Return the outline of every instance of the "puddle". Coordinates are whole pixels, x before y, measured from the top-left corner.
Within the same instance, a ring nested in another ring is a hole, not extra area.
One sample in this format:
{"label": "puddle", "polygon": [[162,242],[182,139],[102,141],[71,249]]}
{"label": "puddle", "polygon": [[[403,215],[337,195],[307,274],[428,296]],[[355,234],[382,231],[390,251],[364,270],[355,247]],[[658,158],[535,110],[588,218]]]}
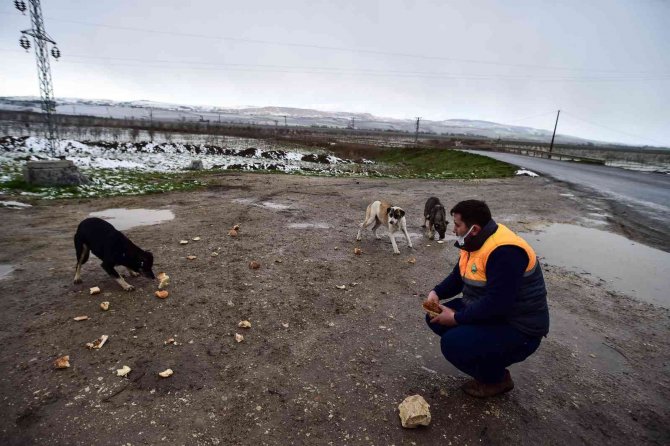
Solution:
{"label": "puddle", "polygon": [[670,282],[670,254],[629,240],[622,236],[597,229],[565,224],[553,224],[534,233],[519,234],[527,239],[538,255],[550,264],[562,267],[578,273],[587,272],[606,281],[606,288],[670,309],[670,295],[666,292]]}
{"label": "puddle", "polygon": [[290,208],[290,205],[283,204],[269,201],[267,201],[260,203],[256,203],[254,199],[244,198],[240,198],[236,199],[231,200],[237,203],[246,204],[259,207],[263,207],[276,210],[285,210]]}
{"label": "puddle", "polygon": [[9,275],[14,269],[15,268],[11,265],[7,264],[0,264],[0,280],[1,280],[9,276]]}
{"label": "puddle", "polygon": [[12,209],[17,209],[30,208],[31,206],[32,205],[16,201],[0,201],[0,206],[6,207]]}
{"label": "puddle", "polygon": [[331,226],[325,223],[292,223],[286,226],[289,228],[294,229],[329,229],[332,227]]}
{"label": "puddle", "polygon": [[261,203],[261,206],[272,209],[283,210],[290,208],[290,207],[291,206],[278,203],[270,202],[265,202]]}
{"label": "puddle", "polygon": [[113,209],[109,209],[97,212],[90,213],[89,216],[102,218],[110,223],[118,230],[125,230],[139,226],[153,225],[174,219],[174,213],[170,210],[129,209],[125,208],[117,208]]}
{"label": "puddle", "polygon": [[585,217],[581,217],[580,220],[586,224],[592,226],[607,226],[609,223],[605,220],[596,219]]}

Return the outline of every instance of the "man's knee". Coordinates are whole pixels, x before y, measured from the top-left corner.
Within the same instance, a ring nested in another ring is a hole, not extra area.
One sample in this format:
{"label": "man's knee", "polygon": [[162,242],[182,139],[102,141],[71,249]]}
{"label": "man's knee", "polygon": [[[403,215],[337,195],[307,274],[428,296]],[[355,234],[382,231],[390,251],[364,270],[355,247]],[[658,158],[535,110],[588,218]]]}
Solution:
{"label": "man's knee", "polygon": [[426,314],[425,319],[426,323],[431,330],[436,334],[440,336],[442,336],[444,333],[448,328],[448,327],[438,324],[434,324],[430,323],[431,318],[430,316]]}
{"label": "man's knee", "polygon": [[454,329],[441,336],[441,350],[445,358],[451,363],[457,366],[459,365],[468,363],[472,352],[470,350],[465,344],[457,329]]}

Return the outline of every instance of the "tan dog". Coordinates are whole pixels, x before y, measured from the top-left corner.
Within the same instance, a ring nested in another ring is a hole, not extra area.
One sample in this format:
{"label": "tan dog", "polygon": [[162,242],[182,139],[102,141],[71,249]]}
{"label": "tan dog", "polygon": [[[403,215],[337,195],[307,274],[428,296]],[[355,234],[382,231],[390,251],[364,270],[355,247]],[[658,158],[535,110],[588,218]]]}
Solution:
{"label": "tan dog", "polygon": [[407,240],[409,248],[413,248],[411,240],[406,228],[405,211],[397,206],[392,206],[386,202],[382,201],[376,201],[367,206],[365,220],[360,226],[356,240],[360,241],[363,229],[369,226],[374,222],[374,226],[371,229],[377,240],[381,237],[377,234],[377,230],[382,224],[388,227],[389,236],[393,247],[394,254],[401,254],[396,243],[394,234],[399,228],[403,232]]}

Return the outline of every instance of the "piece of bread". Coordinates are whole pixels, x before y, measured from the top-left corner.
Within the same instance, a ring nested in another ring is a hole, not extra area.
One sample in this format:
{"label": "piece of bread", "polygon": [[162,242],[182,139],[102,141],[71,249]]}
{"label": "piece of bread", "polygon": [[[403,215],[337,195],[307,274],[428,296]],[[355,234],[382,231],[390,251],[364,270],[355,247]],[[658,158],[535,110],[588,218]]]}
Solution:
{"label": "piece of bread", "polygon": [[158,288],[161,289],[166,288],[169,284],[170,277],[164,272],[161,272],[156,276],[160,283],[159,284]]}
{"label": "piece of bread", "polygon": [[108,335],[102,335],[102,336],[91,343],[86,343],[86,347],[90,349],[99,349],[103,347],[108,338]]}
{"label": "piece of bread", "polygon": [[54,367],[57,369],[62,369],[69,368],[70,366],[69,359],[69,355],[65,355],[56,359],[54,362]]}
{"label": "piece of bread", "polygon": [[439,315],[442,311],[438,304],[432,301],[427,301],[429,302],[424,302],[422,305],[423,309],[432,317],[435,317]]}
{"label": "piece of bread", "polygon": [[164,299],[168,297],[169,293],[167,290],[163,290],[161,291],[157,291],[155,292],[155,296],[161,299]]}
{"label": "piece of bread", "polygon": [[163,378],[167,378],[173,375],[173,370],[169,368],[162,372],[160,372],[157,374]]}

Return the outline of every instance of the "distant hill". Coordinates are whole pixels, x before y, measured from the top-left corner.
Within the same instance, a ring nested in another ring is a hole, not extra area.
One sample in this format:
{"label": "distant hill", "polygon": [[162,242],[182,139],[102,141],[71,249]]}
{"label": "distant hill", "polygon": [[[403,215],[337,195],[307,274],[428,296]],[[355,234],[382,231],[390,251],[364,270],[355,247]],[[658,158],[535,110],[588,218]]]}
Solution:
{"label": "distant hill", "polygon": [[[129,101],[93,100],[66,98],[58,98],[57,113],[119,118],[149,119],[167,121],[199,121],[249,123],[272,125],[305,126],[320,126],[369,130],[393,130],[413,133],[415,129],[415,121],[411,119],[398,119],[375,116],[367,113],[329,112],[316,110],[286,107],[257,107],[249,106],[233,108],[229,107],[197,106],[164,103],[145,100]],[[425,119],[421,121],[420,127],[422,132],[446,135],[458,135],[533,142],[549,142],[551,138],[551,131],[528,127],[508,125],[478,120],[454,119],[435,121]],[[36,97],[0,97],[0,110],[40,111],[40,100]],[[624,146],[620,144],[606,143],[557,133],[555,142],[565,144],[584,144],[591,143]]]}

